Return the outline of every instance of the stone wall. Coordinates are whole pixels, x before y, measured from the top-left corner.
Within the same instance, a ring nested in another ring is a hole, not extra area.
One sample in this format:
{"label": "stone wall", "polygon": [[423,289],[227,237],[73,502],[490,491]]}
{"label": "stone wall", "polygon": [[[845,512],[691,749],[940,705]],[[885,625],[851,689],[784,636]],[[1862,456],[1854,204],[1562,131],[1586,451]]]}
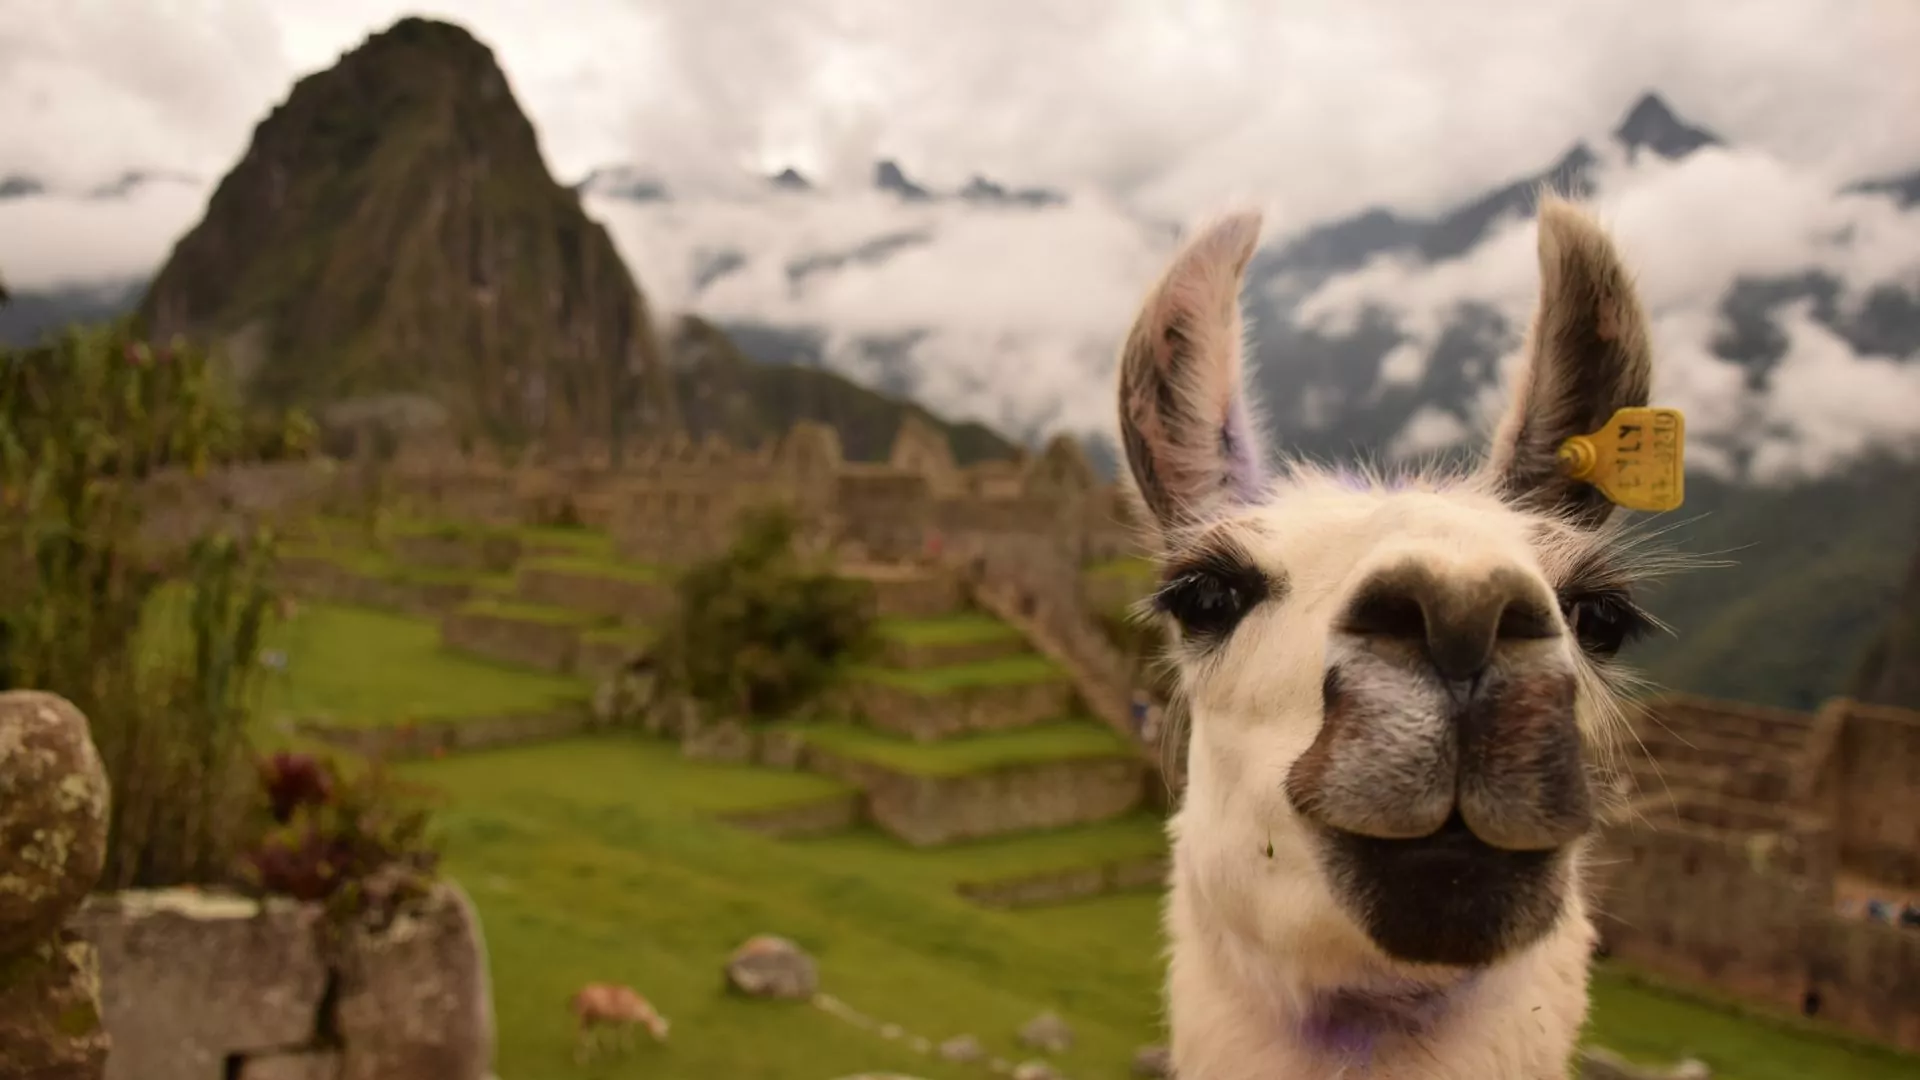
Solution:
{"label": "stone wall", "polygon": [[676,602],[671,580],[646,580],[632,576],[599,573],[543,564],[536,561],[523,566],[516,572],[515,587],[517,597],[529,603],[565,608],[640,624],[653,622],[665,616]]}
{"label": "stone wall", "polygon": [[490,1073],[494,1035],[486,961],[477,916],[460,890],[442,882],[423,904],[381,929],[350,927],[336,939],[324,933],[320,909],[310,905],[174,890],[114,894],[90,899],[72,921],[73,928],[99,955],[104,1025],[112,1040],[106,1080],[267,1080],[323,1076],[331,1080],[479,1080]]}
{"label": "stone wall", "polygon": [[1169,864],[1166,856],[1155,855],[1076,868],[1043,872],[1017,877],[963,883],[956,887],[961,895],[982,906],[998,908],[1017,908],[1058,904],[1121,892],[1158,891],[1166,886]]}
{"label": "stone wall", "polygon": [[529,743],[553,741],[584,733],[596,725],[590,710],[584,705],[550,711],[442,721],[415,722],[383,727],[342,727],[302,721],[297,730],[335,747],[365,756],[399,760],[433,757],[449,753],[471,752]]}
{"label": "stone wall", "polygon": [[432,532],[403,533],[391,537],[389,544],[396,559],[411,565],[476,573],[503,573],[511,569],[522,555],[522,544],[517,536],[503,532],[448,533]]}
{"label": "stone wall", "polygon": [[472,584],[456,581],[422,581],[366,575],[322,557],[288,556],[281,559],[276,569],[278,583],[290,594],[305,599],[355,605],[429,618],[438,617],[457,608],[471,599],[474,591]]}
{"label": "stone wall", "polygon": [[847,687],[846,695],[855,710],[876,728],[925,742],[972,732],[1005,730],[1033,725],[1066,714],[1072,701],[1072,688],[1063,678],[1026,684],[974,686],[928,693],[885,682],[860,680]]}
{"label": "stone wall", "polygon": [[446,645],[485,658],[558,673],[574,671],[583,628],[575,623],[523,618],[481,610],[463,610],[447,613],[442,622],[442,638]]}
{"label": "stone wall", "polygon": [[1029,651],[1027,643],[1019,636],[1010,634],[1006,637],[976,641],[936,642],[886,641],[881,659],[887,666],[912,670],[969,664],[1015,656]]}
{"label": "stone wall", "polygon": [[962,605],[962,589],[952,575],[939,568],[914,565],[853,565],[842,568],[842,573],[852,579],[865,582],[871,588],[874,614],[882,618],[913,619],[932,618],[952,613]]}
{"label": "stone wall", "polygon": [[1828,915],[1821,921],[1812,960],[1809,987],[1817,995],[1818,1015],[1824,1020],[1920,1054],[1920,930]]}
{"label": "stone wall", "polygon": [[863,788],[867,815],[877,826],[913,846],[927,846],[1108,820],[1136,808],[1142,799],[1144,763],[1125,757],[1081,759],[1013,766],[953,776],[935,776],[906,773],[809,747],[806,753],[807,767]]}
{"label": "stone wall", "polygon": [[1920,712],[1847,703],[1835,750],[1836,764],[1845,781],[1835,787],[1836,819],[1842,865],[1863,876],[1893,886],[1920,890]]}
{"label": "stone wall", "polygon": [[1816,941],[1816,923],[1831,906],[1831,886],[1770,863],[1766,847],[1740,835],[1672,819],[1653,821],[1641,819],[1609,828],[1593,861],[1598,887],[1598,923],[1604,940],[1615,955],[1648,970],[1682,980],[1720,987],[1747,999],[1798,1013],[1807,984],[1807,959]]}

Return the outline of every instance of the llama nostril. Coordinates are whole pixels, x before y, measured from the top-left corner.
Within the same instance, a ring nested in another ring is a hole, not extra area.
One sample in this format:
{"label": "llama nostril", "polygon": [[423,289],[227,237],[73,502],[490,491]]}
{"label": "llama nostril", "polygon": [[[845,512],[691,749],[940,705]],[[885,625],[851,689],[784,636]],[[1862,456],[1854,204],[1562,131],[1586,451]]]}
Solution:
{"label": "llama nostril", "polygon": [[1347,634],[1398,641],[1419,648],[1438,674],[1450,683],[1472,685],[1490,665],[1501,641],[1551,638],[1560,633],[1544,587],[1519,571],[1503,568],[1475,576],[1449,576],[1417,563],[1403,563],[1374,574],[1358,589],[1340,625]]}

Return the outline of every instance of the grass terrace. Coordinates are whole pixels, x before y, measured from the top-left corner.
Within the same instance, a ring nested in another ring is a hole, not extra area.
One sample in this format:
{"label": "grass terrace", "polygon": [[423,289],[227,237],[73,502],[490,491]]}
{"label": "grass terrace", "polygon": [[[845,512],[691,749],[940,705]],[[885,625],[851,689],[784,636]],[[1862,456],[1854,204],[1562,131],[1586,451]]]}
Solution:
{"label": "grass terrace", "polygon": [[539,556],[523,559],[517,564],[520,570],[539,570],[648,584],[670,581],[670,574],[658,567],[618,560],[610,555],[575,554],[559,556]]}
{"label": "grass terrace", "polygon": [[586,701],[589,689],[581,680],[492,663],[443,649],[438,625],[431,621],[359,608],[311,603],[302,605],[293,619],[275,628],[270,646],[287,654],[287,669],[264,674],[263,712],[267,717],[290,716],[320,719],[344,727],[390,726],[409,721],[442,720],[546,710]]}
{"label": "grass terrace", "polygon": [[1084,719],[1067,719],[1003,732],[971,734],[924,743],[896,737],[850,723],[799,724],[791,727],[806,743],[842,757],[909,774],[934,777],[957,776],[1015,766],[1135,756],[1135,751],[1113,730]]}
{"label": "grass terrace", "polygon": [[910,645],[938,646],[975,644],[1019,639],[1021,635],[1017,629],[989,615],[972,612],[950,616],[925,619],[885,619],[878,622],[875,630],[882,638]]}
{"label": "grass terrace", "polygon": [[593,613],[568,608],[526,603],[500,597],[486,597],[461,606],[459,614],[586,628],[604,623],[606,619]]}
{"label": "grass terrace", "polygon": [[906,670],[869,666],[858,667],[850,673],[852,678],[883,684],[922,694],[940,694],[977,688],[1036,684],[1066,679],[1066,673],[1046,657],[1035,654],[1024,654],[980,662],[917,670]]}

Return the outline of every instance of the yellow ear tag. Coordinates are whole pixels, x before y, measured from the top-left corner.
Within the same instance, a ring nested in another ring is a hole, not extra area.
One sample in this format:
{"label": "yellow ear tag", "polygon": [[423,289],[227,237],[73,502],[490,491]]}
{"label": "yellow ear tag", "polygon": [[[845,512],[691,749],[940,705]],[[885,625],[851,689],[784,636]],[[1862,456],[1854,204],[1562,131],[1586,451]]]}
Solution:
{"label": "yellow ear tag", "polygon": [[1677,408],[1629,407],[1618,410],[1600,431],[1568,438],[1561,445],[1556,456],[1562,471],[1570,478],[1593,485],[1612,502],[1624,508],[1643,511],[1667,511],[1680,507],[1684,499],[1684,416]]}

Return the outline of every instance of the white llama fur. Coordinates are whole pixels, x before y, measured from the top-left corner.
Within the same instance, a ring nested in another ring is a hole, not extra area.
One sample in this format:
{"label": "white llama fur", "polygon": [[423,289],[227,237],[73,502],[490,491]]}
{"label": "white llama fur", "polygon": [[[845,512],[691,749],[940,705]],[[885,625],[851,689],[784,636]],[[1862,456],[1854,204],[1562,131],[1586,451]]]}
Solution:
{"label": "white llama fur", "polygon": [[[1391,480],[1375,472],[1352,475],[1291,461],[1269,475],[1243,380],[1239,290],[1262,227],[1258,213],[1233,214],[1195,233],[1145,300],[1121,357],[1120,404],[1122,439],[1165,582],[1155,604],[1168,624],[1191,728],[1184,798],[1170,825],[1174,854],[1166,921],[1172,947],[1168,991],[1173,1069],[1180,1080],[1564,1080],[1587,1006],[1588,962],[1595,939],[1580,874],[1622,699],[1595,595],[1622,601],[1605,616],[1643,624],[1624,591],[1650,564],[1622,537],[1599,494],[1558,474],[1552,455],[1564,437],[1600,429],[1617,407],[1647,404],[1652,369],[1644,314],[1606,233],[1573,204],[1543,194],[1539,214],[1540,302],[1510,406],[1478,471]],[[1507,893],[1447,897],[1440,887],[1408,904],[1330,847],[1328,827],[1402,845],[1433,834],[1450,813],[1499,859],[1518,851],[1548,867]],[[1435,610],[1501,589],[1493,618],[1523,620],[1472,623],[1491,644],[1471,682],[1441,676]],[[1356,592],[1382,580],[1430,590],[1408,633],[1357,631]],[[1225,632],[1209,637],[1170,614],[1197,595],[1257,597]],[[1464,915],[1418,941],[1422,904]],[[1345,730],[1330,731],[1336,677]],[[1459,735],[1470,707],[1483,735]],[[1402,942],[1390,953],[1370,924]],[[1301,763],[1320,742],[1318,774]]]}

